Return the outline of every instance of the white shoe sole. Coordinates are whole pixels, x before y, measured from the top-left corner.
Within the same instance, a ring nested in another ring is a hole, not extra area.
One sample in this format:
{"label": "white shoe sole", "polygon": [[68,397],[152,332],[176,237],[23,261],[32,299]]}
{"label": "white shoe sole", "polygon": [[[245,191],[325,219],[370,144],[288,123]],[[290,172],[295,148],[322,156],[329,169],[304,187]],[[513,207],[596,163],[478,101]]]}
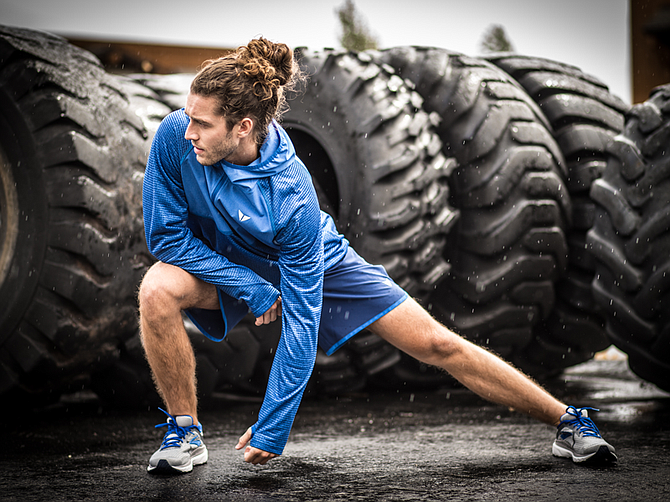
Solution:
{"label": "white shoe sole", "polygon": [[147,472],[160,473],[187,473],[193,471],[193,466],[205,464],[208,460],[208,451],[206,448],[200,453],[192,457],[190,463],[180,466],[171,465],[166,459],[161,459],[156,466],[149,465],[147,468]]}
{"label": "white shoe sole", "polygon": [[592,459],[597,462],[608,463],[616,462],[617,460],[616,454],[613,452],[605,445],[600,446],[595,452],[582,456],[577,455],[571,450],[562,447],[554,443],[552,446],[552,454],[557,457],[570,458],[576,463],[586,462]]}

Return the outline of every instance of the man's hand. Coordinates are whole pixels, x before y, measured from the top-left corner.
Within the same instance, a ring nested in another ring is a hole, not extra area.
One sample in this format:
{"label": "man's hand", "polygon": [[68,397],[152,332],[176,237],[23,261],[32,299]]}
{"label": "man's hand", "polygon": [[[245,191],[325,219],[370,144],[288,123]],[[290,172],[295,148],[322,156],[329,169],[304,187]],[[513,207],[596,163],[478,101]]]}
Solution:
{"label": "man's hand", "polygon": [[239,439],[235,449],[240,450],[246,446],[244,453],[244,461],[248,463],[264,465],[270,460],[278,456],[277,454],[271,453],[252,447],[248,444],[252,436],[252,430],[250,427]]}
{"label": "man's hand", "polygon": [[278,318],[281,318],[282,313],[281,300],[280,296],[275,302],[261,317],[257,317],[255,323],[256,326],[260,326],[264,324],[268,324],[274,321]]}

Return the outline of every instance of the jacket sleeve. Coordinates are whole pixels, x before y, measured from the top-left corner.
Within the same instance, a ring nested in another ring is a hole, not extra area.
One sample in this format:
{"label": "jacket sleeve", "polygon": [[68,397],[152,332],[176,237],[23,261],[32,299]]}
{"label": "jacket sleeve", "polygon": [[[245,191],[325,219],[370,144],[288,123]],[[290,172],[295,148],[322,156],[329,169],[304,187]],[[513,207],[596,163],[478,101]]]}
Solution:
{"label": "jacket sleeve", "polygon": [[[282,333],[269,377],[268,385],[257,423],[252,428],[251,446],[273,453],[281,454],[286,443],[304,391],[314,366],[316,355],[323,294],[324,259],[319,206],[311,181],[308,186],[303,176],[305,196],[296,204],[287,220],[287,225],[276,239],[281,248],[279,262],[281,275],[282,317]],[[295,202],[283,201],[282,207],[286,208]]]}
{"label": "jacket sleeve", "polygon": [[268,310],[280,295],[277,289],[270,283],[248,268],[231,262],[196,238],[187,226],[188,207],[181,176],[181,161],[191,147],[183,137],[183,124],[176,112],[172,112],[160,125],[152,143],[143,184],[143,206],[146,241],[150,252],[159,260],[179,267],[204,281],[219,287],[232,297],[245,301],[257,318]]}

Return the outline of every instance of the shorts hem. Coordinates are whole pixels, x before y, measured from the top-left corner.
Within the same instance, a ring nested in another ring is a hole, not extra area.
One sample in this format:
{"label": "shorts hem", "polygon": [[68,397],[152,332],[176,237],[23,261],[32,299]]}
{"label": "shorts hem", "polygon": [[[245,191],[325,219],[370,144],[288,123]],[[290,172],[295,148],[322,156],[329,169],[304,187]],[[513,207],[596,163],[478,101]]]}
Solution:
{"label": "shorts hem", "polygon": [[409,295],[405,292],[403,296],[398,300],[386,309],[353,330],[338,341],[332,347],[326,351],[326,355],[330,356],[337,350],[345,343],[355,335],[364,329],[368,326],[382,317],[394,309],[402,303],[407,299]]}
{"label": "shorts hem", "polygon": [[219,302],[220,311],[223,322],[223,336],[217,338],[209,334],[208,330],[204,329],[196,319],[195,316],[190,313],[188,309],[184,311],[184,312],[198,329],[202,334],[211,340],[217,342],[221,342],[226,338],[228,331],[228,321],[226,317],[223,303],[223,299],[221,297],[221,293],[217,287],[217,295]]}

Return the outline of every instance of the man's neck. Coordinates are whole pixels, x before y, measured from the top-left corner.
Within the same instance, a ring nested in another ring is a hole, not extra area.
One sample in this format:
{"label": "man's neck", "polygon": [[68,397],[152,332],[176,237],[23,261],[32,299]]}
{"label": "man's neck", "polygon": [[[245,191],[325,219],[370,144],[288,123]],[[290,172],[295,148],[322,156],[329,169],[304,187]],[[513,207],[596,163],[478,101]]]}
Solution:
{"label": "man's neck", "polygon": [[246,166],[250,164],[259,157],[259,149],[255,142],[250,138],[244,138],[240,143],[238,147],[229,157],[224,159],[227,162],[237,165]]}

